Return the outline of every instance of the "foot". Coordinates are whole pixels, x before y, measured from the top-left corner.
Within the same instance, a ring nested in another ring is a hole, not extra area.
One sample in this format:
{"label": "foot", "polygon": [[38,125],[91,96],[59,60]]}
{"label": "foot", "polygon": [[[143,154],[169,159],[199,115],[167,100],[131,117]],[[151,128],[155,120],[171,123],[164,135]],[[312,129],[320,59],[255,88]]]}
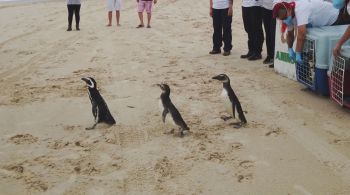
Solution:
{"label": "foot", "polygon": [[145,25],[141,24],[136,27],[137,28],[143,28],[144,26]]}
{"label": "foot", "polygon": [[151,26],[149,25],[147,25],[147,28],[151,28]]}
{"label": "foot", "polygon": [[117,24],[118,27],[122,25],[118,24]]}
{"label": "foot", "polygon": [[261,54],[255,54],[253,55],[248,58],[249,61],[253,61],[257,60],[262,59],[262,58]]}
{"label": "foot", "polygon": [[274,64],[271,64],[267,67],[271,68],[274,68]]}
{"label": "foot", "polygon": [[263,64],[272,64],[274,62],[273,58],[272,58],[268,56],[267,56],[265,60],[264,59]]}
{"label": "foot", "polygon": [[80,31],[80,29],[78,25],[76,28],[77,31]]}
{"label": "foot", "polygon": [[230,55],[230,51],[224,51],[223,56],[229,56]]}
{"label": "foot", "polygon": [[213,55],[214,54],[220,54],[222,52],[219,50],[213,50],[208,53]]}
{"label": "foot", "polygon": [[67,31],[72,31],[72,28],[69,26],[67,29]]}
{"label": "foot", "polygon": [[109,27],[113,25],[112,24],[108,24],[105,26]]}
{"label": "foot", "polygon": [[244,59],[247,58],[248,58],[254,54],[252,52],[248,52],[248,53],[240,56],[240,58]]}

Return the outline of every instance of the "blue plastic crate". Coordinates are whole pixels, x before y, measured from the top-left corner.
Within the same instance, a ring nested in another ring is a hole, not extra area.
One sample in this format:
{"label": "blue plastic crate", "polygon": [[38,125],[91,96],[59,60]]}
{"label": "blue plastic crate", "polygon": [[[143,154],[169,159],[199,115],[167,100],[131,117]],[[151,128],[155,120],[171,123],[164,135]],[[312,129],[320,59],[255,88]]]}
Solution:
{"label": "blue plastic crate", "polygon": [[296,70],[297,78],[298,81],[306,86],[313,91],[317,93],[326,96],[330,95],[329,94],[329,85],[328,80],[327,69],[312,68],[309,64],[298,64],[297,62],[296,66]]}

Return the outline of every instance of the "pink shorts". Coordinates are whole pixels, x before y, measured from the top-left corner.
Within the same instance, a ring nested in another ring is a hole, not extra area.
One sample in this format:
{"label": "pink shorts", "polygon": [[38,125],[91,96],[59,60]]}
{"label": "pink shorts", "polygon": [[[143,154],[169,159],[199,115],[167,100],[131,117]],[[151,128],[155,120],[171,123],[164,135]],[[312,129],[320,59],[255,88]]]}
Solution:
{"label": "pink shorts", "polygon": [[145,9],[147,13],[151,13],[152,9],[152,5],[153,1],[147,1],[139,0],[138,5],[138,12],[143,12]]}

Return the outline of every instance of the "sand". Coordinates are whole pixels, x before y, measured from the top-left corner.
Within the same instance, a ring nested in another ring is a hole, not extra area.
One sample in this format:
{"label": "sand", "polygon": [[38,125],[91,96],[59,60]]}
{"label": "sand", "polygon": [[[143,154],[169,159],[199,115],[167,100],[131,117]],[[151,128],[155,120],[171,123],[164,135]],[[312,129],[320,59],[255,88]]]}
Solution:
{"label": "sand", "polygon": [[[154,8],[153,29],[136,29],[138,22],[135,2],[125,0],[121,14],[121,27],[106,27],[107,17],[104,1],[83,0],[81,13],[81,31],[65,32],[67,23],[65,2],[5,3],[0,4],[0,119],[0,194],[264,194],[289,195],[302,194],[309,195],[350,194],[350,112],[325,97],[318,96],[307,90],[300,84],[278,75],[260,61],[249,62],[238,57],[246,51],[246,36],[243,27],[239,0],[234,5],[233,40],[232,56],[210,56],[212,28],[208,10],[208,2],[193,0],[161,0]],[[181,138],[176,134],[166,134],[172,127],[162,123],[158,105],[160,89],[154,85],[162,82],[168,83],[172,89],[171,97],[191,129],[191,134]],[[232,85],[241,101],[249,123],[245,128],[235,129],[231,124],[234,120],[224,122],[220,117],[229,115],[220,97],[222,86],[210,78],[220,73],[225,73],[230,76]],[[94,122],[85,83],[79,79],[86,76],[94,77],[101,92],[118,124],[114,126],[99,125],[96,130],[85,131]]]}

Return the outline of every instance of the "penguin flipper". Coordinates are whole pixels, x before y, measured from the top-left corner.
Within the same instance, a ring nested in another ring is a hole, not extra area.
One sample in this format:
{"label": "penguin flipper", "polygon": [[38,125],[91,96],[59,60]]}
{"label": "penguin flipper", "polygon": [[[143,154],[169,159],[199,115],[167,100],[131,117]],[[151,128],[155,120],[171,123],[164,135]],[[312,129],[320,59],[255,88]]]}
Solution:
{"label": "penguin flipper", "polygon": [[247,120],[246,119],[240,103],[238,101],[237,107],[237,111],[239,115],[239,120],[240,118],[241,123],[246,124],[247,122]]}
{"label": "penguin flipper", "polygon": [[232,104],[232,111],[233,117],[235,120],[236,117],[235,116],[236,104],[234,101]]}
{"label": "penguin flipper", "polygon": [[169,110],[165,108],[164,109],[162,113],[162,120],[164,124],[165,122],[166,116],[169,112]]}

